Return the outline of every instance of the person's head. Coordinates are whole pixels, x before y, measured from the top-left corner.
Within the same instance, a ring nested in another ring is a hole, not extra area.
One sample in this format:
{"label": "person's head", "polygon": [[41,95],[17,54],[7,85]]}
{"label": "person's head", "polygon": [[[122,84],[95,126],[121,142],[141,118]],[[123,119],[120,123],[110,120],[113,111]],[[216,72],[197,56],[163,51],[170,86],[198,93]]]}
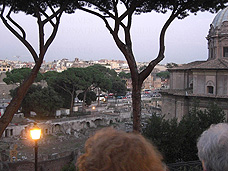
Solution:
{"label": "person's head", "polygon": [[199,138],[197,143],[198,153],[199,158],[203,164],[204,170],[209,171],[223,171],[227,170],[228,171],[228,124],[224,123],[221,123],[216,125],[212,125],[209,129],[203,132],[202,134]]}
{"label": "person's head", "polygon": [[80,171],[160,171],[164,170],[162,164],[162,157],[152,144],[145,139],[142,135],[130,133],[126,133],[122,131],[118,131],[111,128],[104,128],[96,133],[96,134],[88,139],[85,144],[85,154],[81,155],[78,159],[77,164]]}

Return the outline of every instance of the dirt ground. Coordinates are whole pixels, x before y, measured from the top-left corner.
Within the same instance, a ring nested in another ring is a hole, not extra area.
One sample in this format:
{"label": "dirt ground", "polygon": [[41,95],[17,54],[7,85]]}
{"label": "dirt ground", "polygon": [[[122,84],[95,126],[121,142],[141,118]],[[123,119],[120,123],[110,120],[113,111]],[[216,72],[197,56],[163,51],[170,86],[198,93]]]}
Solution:
{"label": "dirt ground", "polygon": [[[96,131],[102,128],[97,128],[95,129],[91,129],[85,130],[85,132],[77,138],[75,136],[71,135],[48,135],[44,137],[41,138],[38,142],[38,157],[39,161],[61,157],[68,155],[73,151],[83,151],[85,141]],[[3,160],[7,160],[8,157],[8,162],[12,157],[12,160],[16,160],[14,156],[10,156],[10,152],[16,156],[18,161],[25,160],[29,160],[33,161],[34,159],[34,141],[30,139],[10,138],[4,138],[0,139],[0,150],[1,156],[5,156]]]}

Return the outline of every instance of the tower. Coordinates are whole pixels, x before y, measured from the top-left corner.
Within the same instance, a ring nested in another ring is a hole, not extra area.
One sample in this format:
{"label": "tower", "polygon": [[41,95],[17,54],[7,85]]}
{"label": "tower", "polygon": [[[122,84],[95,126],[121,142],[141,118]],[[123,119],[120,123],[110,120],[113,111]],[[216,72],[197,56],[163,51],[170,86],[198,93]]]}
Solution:
{"label": "tower", "polygon": [[208,37],[207,35],[209,53],[208,54],[208,60],[220,58],[227,58],[228,60],[228,7],[218,13],[215,17],[210,27]]}

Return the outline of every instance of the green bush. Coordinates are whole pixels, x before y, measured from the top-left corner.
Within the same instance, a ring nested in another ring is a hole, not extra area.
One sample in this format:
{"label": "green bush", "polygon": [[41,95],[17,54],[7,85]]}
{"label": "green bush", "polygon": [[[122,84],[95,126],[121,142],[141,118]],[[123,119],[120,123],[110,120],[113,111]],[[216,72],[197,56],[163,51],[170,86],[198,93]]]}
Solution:
{"label": "green bush", "polygon": [[188,115],[185,115],[178,124],[176,117],[170,120],[165,120],[164,117],[158,116],[154,114],[152,116],[147,122],[147,126],[143,130],[143,135],[153,142],[157,146],[159,150],[163,155],[166,163],[171,163],[183,161],[189,161],[198,160],[196,143],[198,138],[204,130],[205,130],[212,124],[216,124],[225,121],[225,115],[223,111],[218,107],[216,103],[212,102],[213,103],[209,103],[209,107],[203,111],[198,109],[197,104],[192,108]]}
{"label": "green bush", "polygon": [[69,163],[71,164],[65,165],[62,169],[62,171],[76,171],[76,167],[74,163]]}

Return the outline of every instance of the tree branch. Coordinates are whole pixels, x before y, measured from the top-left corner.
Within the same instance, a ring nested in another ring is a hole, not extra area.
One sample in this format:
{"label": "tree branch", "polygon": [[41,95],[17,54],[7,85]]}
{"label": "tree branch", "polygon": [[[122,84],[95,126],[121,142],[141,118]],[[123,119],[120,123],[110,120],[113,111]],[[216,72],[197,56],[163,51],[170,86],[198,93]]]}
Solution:
{"label": "tree branch", "polygon": [[6,18],[8,18],[10,22],[16,26],[21,32],[23,36],[22,35],[23,39],[26,39],[26,34],[23,28],[16,22],[10,17],[10,15],[12,11],[12,7],[11,7],[8,14],[7,14]]}
{"label": "tree branch", "polygon": [[114,9],[115,17],[115,18],[118,17],[118,11],[117,7],[118,1],[112,0]]}
{"label": "tree branch", "polygon": [[116,17],[106,9],[103,7],[99,5],[101,4],[97,4],[88,0],[86,1],[100,9],[101,10],[105,13],[109,15],[110,17],[114,19]]}
{"label": "tree branch", "polygon": [[67,0],[55,13],[54,9],[53,9],[50,4],[49,6],[51,9],[51,10],[53,13],[50,17],[43,21],[45,24],[47,20],[48,21],[53,22],[51,21],[53,18],[54,17],[56,18],[56,22],[54,25],[54,23],[52,24],[53,28],[52,34],[49,37],[44,46],[44,53],[43,51],[44,55],[43,53],[44,56],[48,48],[53,41],[57,33],[60,21],[61,15],[62,17],[63,12],[66,7],[67,3]]}
{"label": "tree branch", "polygon": [[55,12],[50,16],[48,16],[50,17],[44,20],[43,21],[44,24],[46,24],[46,23],[51,21],[54,17],[57,17],[60,12],[61,14],[64,9],[66,4],[63,6]]}
{"label": "tree branch", "polygon": [[132,52],[132,44],[130,31],[132,22],[132,17],[133,13],[129,13],[128,17],[127,26],[128,27],[124,28],[125,36],[125,40],[126,44],[131,50]]}
{"label": "tree branch", "polygon": [[164,59],[165,55],[164,57],[165,45],[164,44],[165,35],[166,31],[169,26],[173,21],[182,11],[180,10],[176,11],[176,9],[174,9],[170,16],[164,25],[160,33],[160,47],[158,55],[155,59],[151,61],[147,67],[141,72],[139,76],[140,76],[140,81],[143,82],[148,76],[152,71],[157,64],[163,59]]}
{"label": "tree branch", "polygon": [[4,4],[3,6],[3,10],[2,8],[1,15],[0,15],[2,22],[3,20],[3,23],[11,33],[15,35],[26,47],[32,55],[35,62],[38,60],[38,57],[35,51],[28,41],[27,41],[13,28],[7,21],[3,15],[5,8]]}
{"label": "tree branch", "polygon": [[44,54],[45,54],[48,48],[53,41],[57,33],[60,21],[60,18],[63,12],[63,10],[56,19],[56,23],[54,27],[53,28],[52,34],[50,36],[46,42],[44,46]]}
{"label": "tree branch", "polygon": [[107,28],[110,32],[112,34],[113,34],[113,30],[109,24],[106,18],[106,16],[104,16],[96,12],[82,7],[77,3],[77,8],[81,9],[81,10],[89,13],[97,16],[101,18],[104,22]]}
{"label": "tree branch", "polygon": [[137,6],[141,4],[143,1],[144,0],[136,1],[138,0],[134,0],[131,5],[130,8],[127,7],[129,3],[131,3],[129,1],[127,2],[128,4],[125,4],[126,9],[127,9],[119,18],[120,22],[121,21],[127,16],[131,13],[132,13],[131,16],[133,14]]}
{"label": "tree branch", "polygon": [[[55,24],[54,24],[52,20],[50,20],[48,19],[51,17],[49,16],[48,15],[48,14],[40,8],[39,7],[39,11],[45,16],[47,20],[44,20],[47,21],[49,20],[49,22],[50,22],[53,27],[54,27]],[[43,21],[43,22],[44,22],[44,21]]]}
{"label": "tree branch", "polygon": [[73,93],[69,90],[68,90],[65,88],[57,84],[55,85],[57,86],[66,92],[68,92],[71,96],[72,94]]}

